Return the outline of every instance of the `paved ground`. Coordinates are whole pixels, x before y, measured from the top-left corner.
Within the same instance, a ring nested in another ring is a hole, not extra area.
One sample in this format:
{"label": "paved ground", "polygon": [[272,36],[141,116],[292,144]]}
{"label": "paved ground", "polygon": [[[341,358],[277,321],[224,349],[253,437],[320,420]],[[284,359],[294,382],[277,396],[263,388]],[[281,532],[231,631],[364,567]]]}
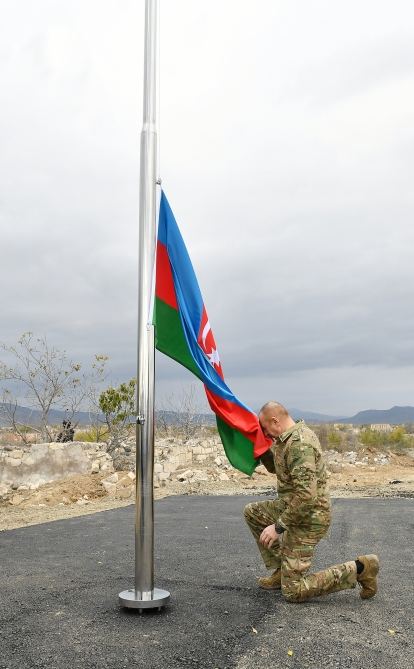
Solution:
{"label": "paved ground", "polygon": [[329,539],[320,543],[315,568],[354,557],[361,552],[378,552],[382,560],[381,591],[374,600],[362,602],[356,589],[302,604],[288,604],[277,594],[257,590],[254,577],[262,573],[255,546],[241,516],[242,508],[252,497],[188,497],[170,497],[156,503],[156,546],[155,553],[156,585],[170,590],[174,599],[163,612],[141,615],[118,608],[118,592],[133,585],[133,506],[91,515],[0,533],[0,668],[94,669],[199,667],[203,669],[292,668],[412,669],[414,665],[413,632],[413,499],[343,499],[334,501],[334,523]]}

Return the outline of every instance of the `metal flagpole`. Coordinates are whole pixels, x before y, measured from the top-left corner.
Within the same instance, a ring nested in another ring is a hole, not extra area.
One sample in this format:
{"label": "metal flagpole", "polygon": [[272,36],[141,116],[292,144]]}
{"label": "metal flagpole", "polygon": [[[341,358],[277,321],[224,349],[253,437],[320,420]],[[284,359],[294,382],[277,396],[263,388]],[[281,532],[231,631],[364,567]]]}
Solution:
{"label": "metal flagpole", "polygon": [[154,461],[154,383],[155,371],[154,328],[151,321],[152,281],[155,260],[156,226],[157,137],[156,118],[156,70],[158,15],[158,0],[146,0],[145,17],[145,42],[143,124],[141,135],[139,232],[139,283],[138,338],[137,405],[136,432],[136,505],[135,528],[135,588],[121,592],[119,596],[119,603],[124,607],[140,609],[160,608],[170,601],[170,592],[154,587],[153,559],[154,545],[153,469]]}

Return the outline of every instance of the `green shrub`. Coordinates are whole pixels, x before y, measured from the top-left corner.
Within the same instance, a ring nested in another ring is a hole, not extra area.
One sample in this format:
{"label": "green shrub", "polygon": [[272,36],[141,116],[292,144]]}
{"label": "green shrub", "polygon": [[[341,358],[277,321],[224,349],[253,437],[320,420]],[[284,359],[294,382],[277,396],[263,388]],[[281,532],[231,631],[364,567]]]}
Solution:
{"label": "green shrub", "polygon": [[341,435],[338,432],[332,431],[328,433],[328,440],[329,448],[334,448],[338,446],[342,443]]}
{"label": "green shrub", "polygon": [[82,430],[75,430],[74,440],[84,442],[97,442],[106,441],[109,435],[109,430],[105,427],[93,427]]}

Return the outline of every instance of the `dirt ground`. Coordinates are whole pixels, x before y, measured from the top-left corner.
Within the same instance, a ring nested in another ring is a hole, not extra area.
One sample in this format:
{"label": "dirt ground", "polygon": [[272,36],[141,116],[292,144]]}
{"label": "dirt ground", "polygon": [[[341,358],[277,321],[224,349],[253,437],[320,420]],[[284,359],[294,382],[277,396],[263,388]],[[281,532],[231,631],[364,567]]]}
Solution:
{"label": "dirt ground", "polygon": [[[0,501],[0,531],[20,527],[103,511],[109,509],[129,505],[134,496],[128,499],[108,496],[101,482],[108,474],[73,475],[67,479],[47,484],[36,490],[18,492],[10,499]],[[339,473],[330,473],[330,488],[333,497],[365,497],[369,496],[390,497],[414,497],[414,458],[404,455],[390,454],[390,464],[376,466],[344,465]],[[169,482],[166,486],[154,490],[154,498],[158,499],[171,495],[183,494],[187,495],[260,494],[272,493],[276,487],[276,480],[274,476],[258,470],[251,478],[239,473],[228,481]]]}

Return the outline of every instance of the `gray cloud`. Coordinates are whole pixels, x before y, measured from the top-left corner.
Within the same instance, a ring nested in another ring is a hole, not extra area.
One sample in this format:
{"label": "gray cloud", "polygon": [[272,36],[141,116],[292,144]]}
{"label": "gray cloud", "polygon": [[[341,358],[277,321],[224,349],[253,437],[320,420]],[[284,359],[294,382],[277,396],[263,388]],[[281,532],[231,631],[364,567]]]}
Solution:
{"label": "gray cloud", "polygon": [[[206,7],[179,0],[162,4],[161,33],[160,155],[162,180],[194,262],[230,386],[250,405],[259,406],[276,389],[280,401],[321,412],[352,413],[362,408],[412,403],[414,243],[412,183],[413,155],[413,10],[402,0],[392,5],[367,0],[345,4],[261,2],[212,2]],[[9,3],[0,30],[0,84],[5,102],[0,109],[0,208],[2,288],[2,341],[13,342],[24,329],[47,335],[77,359],[86,359],[96,352],[110,354],[113,381],[134,375],[136,342],[139,137],[141,118],[143,3],[86,0],[64,5],[47,0],[32,2]],[[157,366],[159,397],[190,382],[188,373],[160,356]]]}

